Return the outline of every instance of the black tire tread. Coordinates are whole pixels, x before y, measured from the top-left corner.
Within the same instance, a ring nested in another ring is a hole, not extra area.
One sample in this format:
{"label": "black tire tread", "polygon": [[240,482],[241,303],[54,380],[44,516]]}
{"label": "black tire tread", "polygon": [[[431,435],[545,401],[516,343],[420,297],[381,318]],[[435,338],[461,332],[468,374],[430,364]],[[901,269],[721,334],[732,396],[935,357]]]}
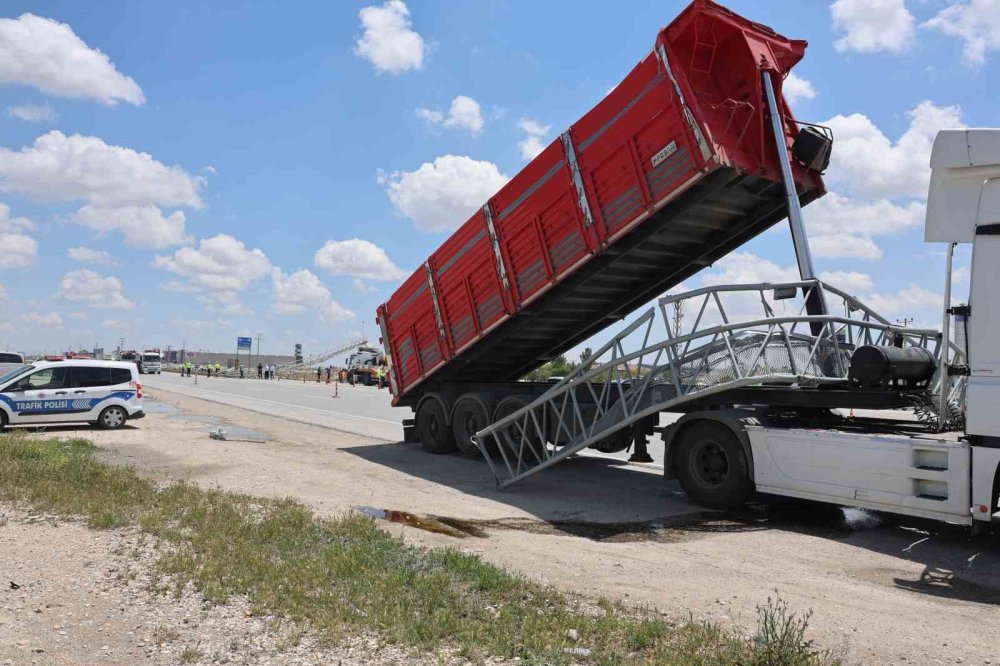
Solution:
{"label": "black tire tread", "polygon": [[[436,398],[429,398],[421,404],[415,418],[416,431],[419,440],[426,451],[436,454],[447,454],[456,450],[456,446],[451,428],[447,426],[444,407]],[[437,437],[431,435],[428,429],[428,417],[433,416],[440,419],[441,427]]]}
{"label": "black tire tread", "polygon": [[[754,485],[750,477],[750,470],[746,455],[736,434],[725,424],[707,420],[688,424],[678,435],[676,464],[675,469],[680,484],[687,495],[697,503],[709,508],[726,510],[740,507],[750,499],[754,492]],[[712,489],[705,488],[696,481],[689,469],[689,459],[692,446],[705,439],[713,439],[725,452],[731,469],[722,485]]]}

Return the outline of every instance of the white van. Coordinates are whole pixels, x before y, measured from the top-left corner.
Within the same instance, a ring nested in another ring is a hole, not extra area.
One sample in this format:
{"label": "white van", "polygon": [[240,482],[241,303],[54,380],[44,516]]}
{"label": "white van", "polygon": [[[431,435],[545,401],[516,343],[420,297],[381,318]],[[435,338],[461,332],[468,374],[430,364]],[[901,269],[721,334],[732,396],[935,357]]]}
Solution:
{"label": "white van", "polygon": [[86,422],[104,429],[116,429],[124,426],[127,420],[145,417],[142,405],[142,387],[135,363],[88,360],[62,360],[58,361],[41,361],[13,370],[0,378],[0,429],[7,425],[32,425],[75,422]]}
{"label": "white van", "polygon": [[0,351],[0,376],[7,374],[7,373],[24,366],[24,359],[22,355],[16,352]]}

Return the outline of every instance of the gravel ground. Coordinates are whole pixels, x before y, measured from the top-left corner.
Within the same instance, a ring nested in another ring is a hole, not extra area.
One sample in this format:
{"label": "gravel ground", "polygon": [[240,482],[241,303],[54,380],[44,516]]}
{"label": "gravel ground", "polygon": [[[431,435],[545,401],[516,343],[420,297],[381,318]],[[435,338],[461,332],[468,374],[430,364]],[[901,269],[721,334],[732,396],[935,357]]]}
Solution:
{"label": "gravel ground", "polygon": [[170,582],[152,577],[156,546],[135,530],[94,531],[76,522],[33,513],[25,508],[0,504],[0,666],[36,665],[160,664],[332,665],[441,664],[437,656],[415,656],[395,646],[381,645],[374,635],[347,637],[335,646],[325,646],[295,624],[269,616],[252,616],[246,599],[235,599],[224,605],[209,605],[189,586],[178,593],[154,593]]}

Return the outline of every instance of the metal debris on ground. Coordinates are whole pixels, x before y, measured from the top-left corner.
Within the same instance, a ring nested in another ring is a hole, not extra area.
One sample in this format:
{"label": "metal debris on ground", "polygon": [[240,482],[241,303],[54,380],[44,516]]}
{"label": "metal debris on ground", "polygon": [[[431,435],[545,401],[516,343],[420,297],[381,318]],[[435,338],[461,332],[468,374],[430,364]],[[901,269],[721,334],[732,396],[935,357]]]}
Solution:
{"label": "metal debris on ground", "polygon": [[[213,439],[223,441],[259,443],[267,443],[266,437],[258,432],[247,429],[235,428],[233,432],[228,431],[219,426],[214,430],[210,431],[209,436]],[[247,435],[245,438],[238,435]]]}

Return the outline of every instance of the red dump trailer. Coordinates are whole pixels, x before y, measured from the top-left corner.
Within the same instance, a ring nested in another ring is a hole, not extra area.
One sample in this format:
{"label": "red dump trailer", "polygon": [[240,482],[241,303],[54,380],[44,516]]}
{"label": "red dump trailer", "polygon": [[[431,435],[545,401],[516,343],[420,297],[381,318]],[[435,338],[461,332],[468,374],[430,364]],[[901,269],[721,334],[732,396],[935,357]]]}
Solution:
{"label": "red dump trailer", "polygon": [[[415,409],[415,434],[430,451],[454,449],[453,433],[464,443],[469,430],[510,412],[546,387],[517,381],[520,377],[635,310],[783,219],[788,210],[761,77],[770,72],[789,149],[801,130],[781,94],[781,81],[804,54],[806,41],[788,39],[709,0],[696,0],[656,36],[652,49],[616,87],[526,166],[467,221],[376,311],[384,346],[392,361],[390,382],[395,404]],[[825,193],[820,174],[794,161],[793,176],[803,205]]]}

